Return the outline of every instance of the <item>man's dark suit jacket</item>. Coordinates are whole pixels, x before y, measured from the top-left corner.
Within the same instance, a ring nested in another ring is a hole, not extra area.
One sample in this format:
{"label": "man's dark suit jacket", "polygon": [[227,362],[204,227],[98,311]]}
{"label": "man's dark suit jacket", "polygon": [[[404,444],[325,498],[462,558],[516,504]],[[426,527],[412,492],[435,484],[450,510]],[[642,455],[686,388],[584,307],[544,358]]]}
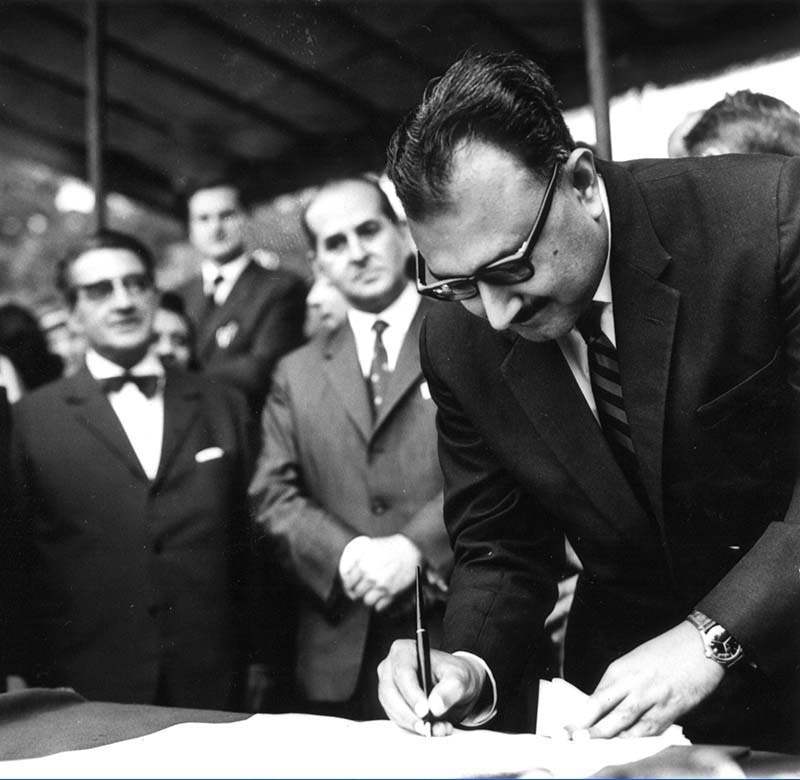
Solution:
{"label": "man's dark suit jacket", "polygon": [[302,343],[307,286],[296,274],[281,269],[268,270],[251,259],[222,306],[209,308],[203,289],[202,278],[198,275],[178,289],[185,302],[187,312],[197,328],[195,349],[204,374],[231,382],[246,395],[254,411],[259,414],[269,388],[271,373],[278,358]]}
{"label": "man's dark suit jacket", "polygon": [[245,625],[249,547],[246,488],[252,457],[252,434],[245,402],[236,391],[181,371],[167,370],[162,460],[155,481],[148,480],[106,396],[85,368],[78,373],[26,396],[15,406],[12,455],[20,504],[14,527],[5,527],[2,539],[16,544],[16,594],[31,625],[20,651],[22,671],[34,684],[71,686],[88,699],[140,703],[155,703],[160,683],[165,704],[220,709],[240,705],[235,699],[248,658]]}
{"label": "man's dark suit jacket", "polygon": [[794,417],[800,383],[800,158],[728,156],[698,160],[597,164],[607,189],[611,220],[611,284],[624,399],[652,514],[636,502],[556,343],[531,343],[508,332],[499,333],[458,305],[433,311],[422,335],[422,363],[439,409],[440,452],[445,478],[445,519],[455,547],[456,563],[445,627],[448,648],[472,651],[485,658],[498,681],[501,706],[515,685],[530,647],[555,599],[562,530],[569,537],[584,566],[568,626],[566,675],[590,692],[610,661],[680,622],[695,606],[730,629],[759,671],[743,663],[729,671],[717,694],[686,720],[687,733],[695,738],[788,746],[783,728],[800,723],[789,696],[797,687],[792,678],[800,660],[800,507],[789,508],[797,473]]}

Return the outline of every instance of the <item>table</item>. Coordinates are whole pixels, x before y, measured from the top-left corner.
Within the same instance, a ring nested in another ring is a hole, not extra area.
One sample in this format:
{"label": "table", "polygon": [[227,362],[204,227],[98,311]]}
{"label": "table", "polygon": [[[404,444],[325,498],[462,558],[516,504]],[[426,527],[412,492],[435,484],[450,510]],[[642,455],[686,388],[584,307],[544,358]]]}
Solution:
{"label": "table", "polygon": [[[98,747],[152,734],[178,724],[224,724],[247,720],[251,715],[242,713],[96,702],[87,701],[70,688],[55,689],[32,689],[0,695],[0,761],[43,757],[57,753]],[[723,765],[739,769],[747,777],[800,776],[800,756],[751,751],[746,748],[704,746],[676,747],[667,748],[654,756],[637,762],[609,767],[593,776],[600,777],[662,777],[703,776],[704,769],[720,761],[733,763]],[[0,776],[4,770],[0,762]]]}

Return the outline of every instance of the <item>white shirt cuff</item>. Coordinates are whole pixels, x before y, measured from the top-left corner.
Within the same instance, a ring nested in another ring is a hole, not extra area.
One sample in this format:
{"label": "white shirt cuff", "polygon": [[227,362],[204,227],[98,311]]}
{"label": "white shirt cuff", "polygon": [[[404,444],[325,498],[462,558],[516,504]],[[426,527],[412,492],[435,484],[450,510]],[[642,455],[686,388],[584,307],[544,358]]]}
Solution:
{"label": "white shirt cuff", "polygon": [[462,719],[459,725],[466,727],[473,728],[484,725],[490,721],[497,713],[497,688],[495,679],[490,669],[484,660],[480,657],[472,653],[465,651],[457,651],[452,654],[466,659],[471,660],[478,664],[483,668],[492,687],[492,699],[491,706],[487,709],[472,712]]}

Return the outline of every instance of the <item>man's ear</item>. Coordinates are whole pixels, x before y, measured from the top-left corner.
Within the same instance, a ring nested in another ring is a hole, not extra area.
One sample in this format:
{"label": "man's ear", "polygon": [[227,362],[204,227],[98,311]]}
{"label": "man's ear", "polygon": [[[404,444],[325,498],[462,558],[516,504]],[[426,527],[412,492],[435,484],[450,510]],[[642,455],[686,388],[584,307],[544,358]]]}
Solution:
{"label": "man's ear", "polygon": [[594,155],[590,149],[583,147],[579,147],[573,150],[564,166],[565,178],[575,190],[584,206],[594,219],[599,219],[603,213],[603,208],[598,185],[598,176],[595,168]]}

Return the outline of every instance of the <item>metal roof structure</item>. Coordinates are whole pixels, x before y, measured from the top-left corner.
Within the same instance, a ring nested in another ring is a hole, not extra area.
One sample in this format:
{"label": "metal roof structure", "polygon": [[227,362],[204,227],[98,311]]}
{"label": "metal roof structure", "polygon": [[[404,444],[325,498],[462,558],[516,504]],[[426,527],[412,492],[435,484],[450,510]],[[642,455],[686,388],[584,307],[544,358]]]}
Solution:
{"label": "metal roof structure", "polygon": [[[232,175],[241,180],[250,196],[261,200],[320,181],[327,176],[381,167],[387,138],[401,117],[418,100],[426,83],[468,48],[523,51],[549,71],[568,108],[588,102],[581,0],[246,0],[125,2],[104,3],[105,123],[105,186],[165,211],[175,211],[179,194],[191,180],[212,175]],[[0,7],[0,143],[5,149],[75,175],[86,177],[87,3],[70,0],[5,0]],[[795,0],[603,0],[612,93],[649,82],[664,84],[699,77],[735,62],[800,48],[800,3]]]}

